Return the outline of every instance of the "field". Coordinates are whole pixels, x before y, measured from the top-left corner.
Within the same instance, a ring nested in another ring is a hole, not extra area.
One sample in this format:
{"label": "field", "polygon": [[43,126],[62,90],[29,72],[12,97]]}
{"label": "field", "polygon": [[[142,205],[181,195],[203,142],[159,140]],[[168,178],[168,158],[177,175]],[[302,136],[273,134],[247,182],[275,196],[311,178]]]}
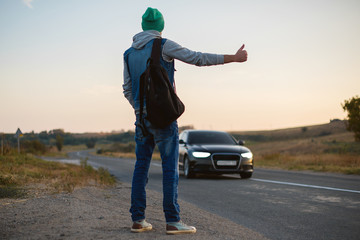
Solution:
{"label": "field", "polygon": [[[353,133],[346,131],[345,121],[334,120],[327,124],[266,131],[255,131],[229,132],[237,139],[245,140],[245,146],[249,147],[254,155],[255,163],[255,167],[261,167],[292,170],[306,170],[360,175],[360,142],[354,142]],[[116,143],[109,145],[102,145],[100,154],[123,158],[135,158],[135,142],[129,142],[127,143]],[[160,160],[159,152],[155,150],[153,159]]]}
{"label": "field", "polygon": [[344,121],[333,121],[327,124],[269,131],[237,132],[231,132],[236,138],[246,140],[246,145],[254,152],[255,166],[273,168],[292,170],[307,170],[327,172],[333,172],[360,175],[360,142],[354,142],[353,133],[347,131],[345,125]]}

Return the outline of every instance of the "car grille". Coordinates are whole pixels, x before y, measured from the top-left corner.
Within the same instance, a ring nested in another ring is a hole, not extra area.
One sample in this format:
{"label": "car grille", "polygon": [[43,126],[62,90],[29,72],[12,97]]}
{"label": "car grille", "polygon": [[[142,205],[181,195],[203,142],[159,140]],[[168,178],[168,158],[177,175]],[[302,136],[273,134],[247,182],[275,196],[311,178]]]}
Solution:
{"label": "car grille", "polygon": [[223,170],[230,169],[228,170],[234,169],[238,169],[240,165],[241,159],[240,155],[238,154],[231,154],[221,153],[217,153],[212,155],[212,160],[214,168],[219,170]]}

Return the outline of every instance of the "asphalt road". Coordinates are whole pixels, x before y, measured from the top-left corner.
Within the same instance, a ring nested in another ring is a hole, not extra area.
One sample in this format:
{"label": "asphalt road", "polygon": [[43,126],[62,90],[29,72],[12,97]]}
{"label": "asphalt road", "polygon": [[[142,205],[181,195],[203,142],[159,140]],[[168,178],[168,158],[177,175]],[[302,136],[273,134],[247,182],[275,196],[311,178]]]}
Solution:
{"label": "asphalt road", "polygon": [[[271,239],[317,239],[340,239],[345,240],[360,239],[360,177],[336,174],[330,174],[260,169],[255,169],[252,179],[242,180],[238,175],[227,175],[218,177],[203,175],[195,179],[187,179],[180,175],[179,188],[179,198],[194,204],[203,209],[229,219],[248,228],[258,232]],[[121,181],[130,183],[135,160],[90,156],[86,151],[70,153],[71,159],[79,159],[88,157],[88,162],[95,167],[105,167]],[[162,193],[162,185],[161,162],[153,161],[150,170],[148,188]]]}

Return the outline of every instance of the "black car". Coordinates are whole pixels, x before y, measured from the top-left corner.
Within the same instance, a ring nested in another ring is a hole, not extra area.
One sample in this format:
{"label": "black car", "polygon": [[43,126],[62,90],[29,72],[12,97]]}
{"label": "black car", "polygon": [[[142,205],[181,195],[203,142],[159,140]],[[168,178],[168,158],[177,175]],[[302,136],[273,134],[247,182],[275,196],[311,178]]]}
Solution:
{"label": "black car", "polygon": [[186,178],[195,177],[196,173],[217,174],[239,173],[242,178],[251,178],[253,171],[253,154],[248,148],[244,147],[242,141],[237,141],[229,134],[225,132],[219,131],[189,130],[184,130],[179,137],[179,169],[183,171]]}

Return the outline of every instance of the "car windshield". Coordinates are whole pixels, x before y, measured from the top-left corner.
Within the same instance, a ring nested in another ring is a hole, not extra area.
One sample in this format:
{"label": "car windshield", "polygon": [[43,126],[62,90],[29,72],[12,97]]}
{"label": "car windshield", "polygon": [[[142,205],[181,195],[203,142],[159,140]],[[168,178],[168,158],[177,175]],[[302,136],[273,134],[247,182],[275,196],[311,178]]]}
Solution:
{"label": "car windshield", "polygon": [[209,132],[203,131],[205,132],[190,132],[188,138],[188,144],[220,144],[235,145],[236,143],[234,139],[228,134],[224,132]]}

